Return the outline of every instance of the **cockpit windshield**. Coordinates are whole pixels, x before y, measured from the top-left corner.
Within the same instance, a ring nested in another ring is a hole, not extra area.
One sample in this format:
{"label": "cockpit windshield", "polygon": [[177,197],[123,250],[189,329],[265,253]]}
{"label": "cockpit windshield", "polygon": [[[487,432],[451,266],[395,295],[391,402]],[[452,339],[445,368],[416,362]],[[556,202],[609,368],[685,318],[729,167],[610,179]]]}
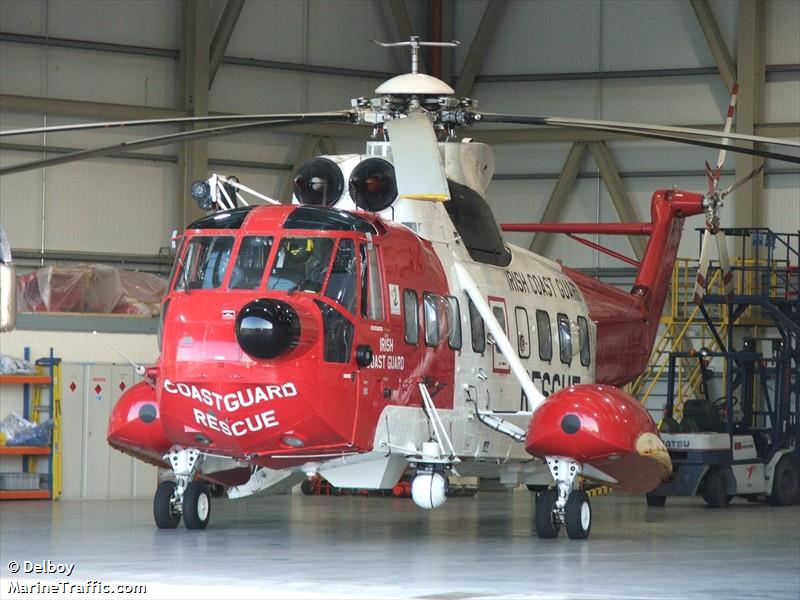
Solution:
{"label": "cockpit windshield", "polygon": [[209,289],[218,288],[222,282],[227,268],[235,238],[231,236],[195,236],[188,241],[186,251],[182,259],[179,258],[178,273],[175,282],[175,290],[196,289]]}
{"label": "cockpit windshield", "polygon": [[278,290],[320,292],[330,267],[334,242],[333,238],[313,237],[286,237],[281,240],[277,250],[275,260],[267,285],[267,289]]}
{"label": "cockpit windshield", "polygon": [[[229,262],[234,261],[227,283],[228,290],[255,290],[264,288],[278,291],[319,293],[340,305],[351,314],[356,314],[358,281],[365,278],[367,264],[362,243],[361,254],[357,250],[356,241],[351,238],[288,236],[274,242],[271,236],[243,236],[234,258],[232,251],[236,237],[231,236],[196,235],[185,242],[185,251],[179,253],[176,263],[177,275],[174,280],[174,290],[210,289],[219,288],[224,282]],[[266,270],[269,275],[265,284],[261,281]],[[367,288],[362,283],[362,294],[367,294]],[[361,276],[359,269],[359,253],[361,264]],[[377,265],[369,265],[376,269]]]}

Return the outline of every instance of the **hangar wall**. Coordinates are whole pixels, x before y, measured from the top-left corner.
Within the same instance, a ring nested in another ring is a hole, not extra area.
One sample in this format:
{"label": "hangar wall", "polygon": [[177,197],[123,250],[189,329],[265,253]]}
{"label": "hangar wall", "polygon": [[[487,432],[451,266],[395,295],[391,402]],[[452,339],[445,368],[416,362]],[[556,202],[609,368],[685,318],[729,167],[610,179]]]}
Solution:
{"label": "hangar wall", "polygon": [[[729,99],[718,73],[692,73],[715,64],[688,1],[586,2],[507,2],[471,93],[487,111],[576,116],[690,125],[722,123]],[[0,41],[0,93],[181,110],[180,51],[184,8],[178,0],[155,3],[27,0],[0,0],[3,37]],[[406,65],[406,56],[370,45],[369,38],[398,38],[384,2],[246,2],[225,55],[253,59],[247,64],[223,63],[209,93],[210,111],[263,113],[348,107],[351,96],[370,95],[382,78]],[[103,158],[0,179],[0,218],[15,248],[153,254],[167,244],[169,232],[178,226],[175,207],[180,188],[176,146],[147,149],[149,159]],[[495,144],[498,178],[490,187],[490,201],[502,221],[535,221],[540,217],[571,144]],[[703,190],[702,162],[715,159],[716,152],[654,142],[616,141],[609,145],[638,217],[645,219],[653,189],[675,186]],[[763,122],[797,123],[800,119],[800,8],[793,2],[770,0],[765,3],[764,63],[791,66],[766,75]],[[247,185],[279,197],[302,140],[298,134],[250,133],[208,142],[211,170],[236,174]],[[800,175],[769,163],[765,183],[765,225],[784,232],[800,228],[797,193]],[[592,158],[587,154],[561,220],[618,220]],[[28,145],[82,148],[175,131],[167,127],[150,127],[141,131],[68,133],[23,140]],[[459,73],[486,6],[485,1],[453,2],[453,36],[463,42],[450,56],[454,73]],[[578,267],[607,266],[612,260],[566,240],[555,239],[548,253]],[[84,119],[64,114],[44,115],[5,109],[0,102],[0,128],[78,122]],[[728,48],[735,57],[738,3],[713,0],[710,4]],[[412,28],[426,37],[427,1],[406,1]],[[44,154],[2,147],[0,161],[7,165],[35,158]],[[57,38],[119,45],[104,51],[59,45]],[[611,77],[609,73],[641,69],[674,69],[676,73],[653,71],[653,77]],[[214,0],[209,5],[209,26],[212,33],[225,2]],[[697,236],[689,235],[680,251],[682,256],[697,256]],[[302,68],[302,64],[353,70],[353,74],[331,74]],[[362,144],[354,139],[336,138],[338,151],[356,151]],[[535,75],[535,81],[507,82],[502,75]],[[265,68],[263,61],[284,61],[300,68]],[[599,240],[629,254],[627,240]],[[527,246],[530,234],[511,234],[508,240]],[[733,225],[734,210],[723,213],[723,225]],[[20,43],[19,36],[38,36],[39,43]]]}

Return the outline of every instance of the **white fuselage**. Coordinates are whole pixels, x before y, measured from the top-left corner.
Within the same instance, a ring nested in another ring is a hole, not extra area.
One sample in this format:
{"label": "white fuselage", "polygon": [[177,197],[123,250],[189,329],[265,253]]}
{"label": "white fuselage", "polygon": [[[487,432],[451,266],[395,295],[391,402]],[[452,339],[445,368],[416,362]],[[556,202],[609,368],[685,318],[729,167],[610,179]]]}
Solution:
{"label": "white fuselage", "polygon": [[[453,268],[456,261],[467,268],[489,304],[534,386],[545,396],[569,386],[594,381],[596,328],[580,290],[562,271],[559,264],[521,248],[506,245],[511,259],[505,267],[473,261],[442,202],[400,199],[379,214],[383,219],[403,223],[432,244],[448,278],[449,293],[458,299],[462,332],[462,349],[456,353],[454,407],[438,411],[461,462],[457,466],[458,474],[497,478],[507,485],[545,483],[553,481],[546,466],[526,453],[523,444],[487,427],[476,418],[475,410],[503,413],[499,417],[525,431],[531,418],[531,403],[487,329],[473,326],[469,298],[459,284]],[[372,452],[331,461],[301,465],[298,470],[320,473],[333,484],[342,487],[375,488],[392,486],[407,465],[405,456],[419,451],[431,435],[429,419],[420,407],[386,406],[379,420]],[[484,198],[493,170],[491,150],[483,144],[442,143],[440,147],[447,178],[475,190]],[[346,178],[365,155],[326,156],[338,164]],[[388,142],[369,142],[367,154],[391,160],[391,149]],[[346,191],[335,207],[344,210],[359,210]]]}

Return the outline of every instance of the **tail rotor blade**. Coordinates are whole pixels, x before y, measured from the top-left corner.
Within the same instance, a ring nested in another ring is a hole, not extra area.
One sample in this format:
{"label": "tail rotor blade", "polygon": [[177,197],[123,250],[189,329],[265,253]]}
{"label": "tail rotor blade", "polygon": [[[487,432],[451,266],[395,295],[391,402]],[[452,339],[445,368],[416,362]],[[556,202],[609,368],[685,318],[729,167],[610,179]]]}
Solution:
{"label": "tail rotor blade", "polygon": [[717,179],[714,171],[711,167],[707,161],[705,163],[705,169],[707,177],[707,192],[708,196],[713,196],[716,190],[717,184]]}
{"label": "tail rotor blade", "polygon": [[707,228],[704,233],[701,249],[699,264],[696,279],[694,291],[694,295],[693,302],[701,306],[706,289],[708,268],[709,264],[709,250],[711,233]]}
{"label": "tail rotor blade", "polygon": [[[734,84],[731,97],[731,100],[729,105],[723,132],[726,134],[731,132],[732,124],[738,93],[738,84]],[[716,167],[718,172],[724,164],[727,150],[723,147],[721,148],[719,153]],[[725,137],[720,142],[725,146],[727,146],[729,142],[729,138]]]}
{"label": "tail rotor blade", "polygon": [[763,171],[764,167],[763,162],[759,167],[750,172],[749,174],[738,181],[732,184],[721,193],[721,198],[724,198],[736,189]]}
{"label": "tail rotor blade", "polygon": [[729,258],[725,234],[721,229],[716,234],[716,240],[722,274],[724,291],[726,297],[729,302],[733,294],[733,278]]}

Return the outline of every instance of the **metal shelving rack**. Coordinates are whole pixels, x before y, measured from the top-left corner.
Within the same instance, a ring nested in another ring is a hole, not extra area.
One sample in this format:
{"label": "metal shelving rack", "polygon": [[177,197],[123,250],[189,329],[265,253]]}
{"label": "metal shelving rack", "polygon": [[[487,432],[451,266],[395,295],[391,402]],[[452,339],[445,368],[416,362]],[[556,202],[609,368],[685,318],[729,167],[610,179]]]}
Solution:
{"label": "metal shelving rack", "polygon": [[[0,385],[23,385],[23,417],[38,423],[43,415],[54,420],[50,446],[0,446],[0,456],[22,456],[22,473],[36,473],[37,458],[47,457],[48,467],[46,474],[47,482],[47,489],[36,489],[0,490],[0,500],[47,499],[55,499],[60,496],[61,488],[61,421],[60,398],[60,359],[55,357],[51,347],[49,356],[36,361],[37,373],[33,375],[0,375]],[[50,404],[43,404],[41,394],[43,389],[47,390]],[[30,349],[26,347],[24,356],[27,361],[30,357]]]}

